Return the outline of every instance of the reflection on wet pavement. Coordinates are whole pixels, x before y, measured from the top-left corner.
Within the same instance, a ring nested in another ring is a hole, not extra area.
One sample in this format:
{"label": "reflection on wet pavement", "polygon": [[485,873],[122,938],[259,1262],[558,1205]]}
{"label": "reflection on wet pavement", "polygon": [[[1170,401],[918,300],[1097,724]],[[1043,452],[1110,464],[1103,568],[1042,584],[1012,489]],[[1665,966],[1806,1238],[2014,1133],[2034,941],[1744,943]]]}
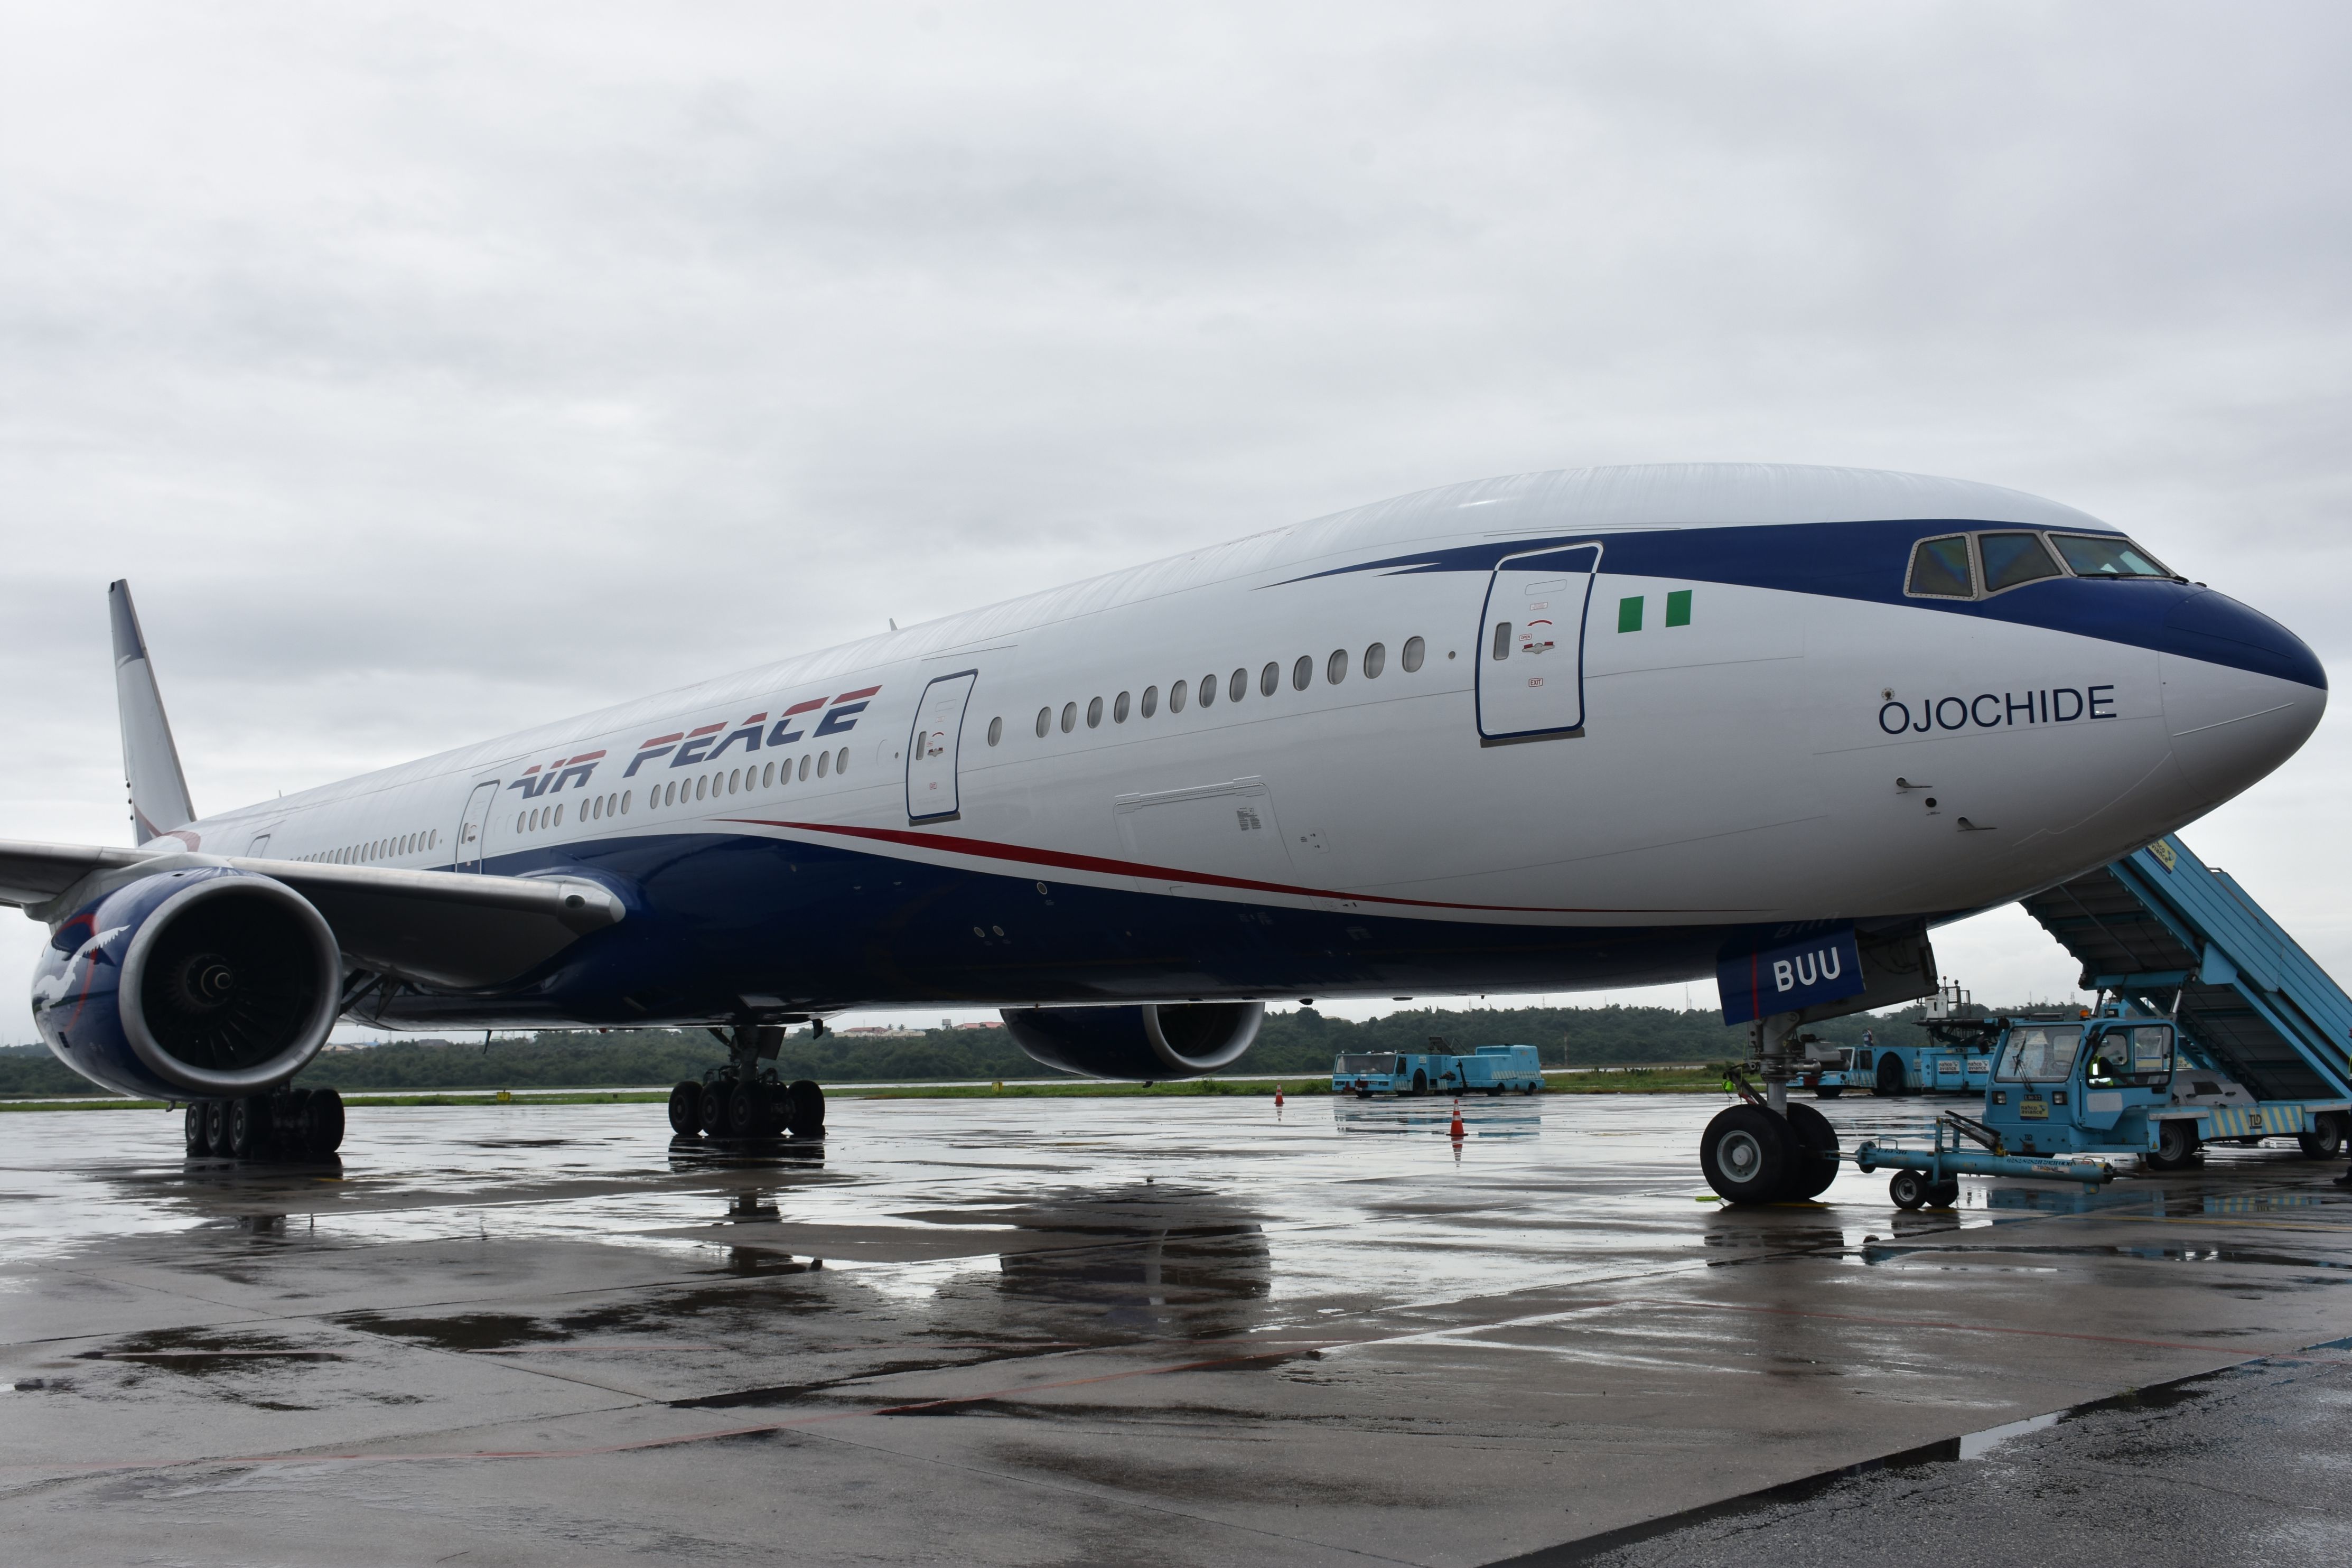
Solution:
{"label": "reflection on wet pavement", "polygon": [[[770,1549],[787,1499],[793,1551],[813,1560],[1490,1561],[2352,1331],[2352,1204],[2288,1148],[2213,1152],[2204,1169],[2100,1190],[1969,1183],[1955,1211],[1895,1211],[1879,1177],[1844,1173],[1818,1204],[1732,1212],[1708,1201],[1692,1155],[1712,1097],[1495,1099],[1444,1100],[837,1100],[824,1142],[672,1143],[656,1106],[378,1108],[356,1114],[339,1166],[248,1166],[182,1159],[162,1116],[15,1113],[0,1200],[0,1465],[8,1522],[49,1561],[118,1561],[163,1538],[193,1561],[276,1556],[317,1509],[359,1500],[371,1510],[364,1542],[298,1537],[311,1560],[584,1560]],[[1922,1131],[1932,1103],[1825,1105],[1845,1141]]]}

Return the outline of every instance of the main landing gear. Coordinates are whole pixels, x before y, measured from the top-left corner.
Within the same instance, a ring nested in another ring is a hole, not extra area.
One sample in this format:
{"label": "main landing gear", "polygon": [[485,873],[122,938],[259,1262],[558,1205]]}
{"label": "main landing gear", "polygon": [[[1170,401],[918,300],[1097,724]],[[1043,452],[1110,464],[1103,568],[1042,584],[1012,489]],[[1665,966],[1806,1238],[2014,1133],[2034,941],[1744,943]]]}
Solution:
{"label": "main landing gear", "polygon": [[1806,1104],[1788,1101],[1786,1089],[1793,1066],[1787,1053],[1796,1019],[1793,1014],[1765,1019],[1758,1029],[1758,1052],[1766,1086],[1760,1094],[1737,1068],[1730,1075],[1743,1101],[1713,1118],[1702,1137],[1701,1165],[1709,1187],[1729,1203],[1744,1205],[1809,1201],[1826,1189],[1838,1173],[1839,1143],[1834,1128],[1820,1111]]}
{"label": "main landing gear", "polygon": [[331,1089],[310,1089],[281,1088],[268,1094],[189,1102],[184,1112],[184,1151],[190,1158],[318,1160],[333,1156],[346,1131],[344,1108],[339,1093]]}
{"label": "main landing gear", "polygon": [[744,1140],[772,1139],[785,1133],[796,1138],[823,1138],[824,1130],[824,1098],[821,1087],[812,1079],[781,1082],[772,1066],[785,1031],[782,1026],[747,1025],[712,1032],[730,1046],[730,1060],[698,1080],[681,1081],[671,1089],[667,1111],[674,1134],[680,1139],[702,1137]]}

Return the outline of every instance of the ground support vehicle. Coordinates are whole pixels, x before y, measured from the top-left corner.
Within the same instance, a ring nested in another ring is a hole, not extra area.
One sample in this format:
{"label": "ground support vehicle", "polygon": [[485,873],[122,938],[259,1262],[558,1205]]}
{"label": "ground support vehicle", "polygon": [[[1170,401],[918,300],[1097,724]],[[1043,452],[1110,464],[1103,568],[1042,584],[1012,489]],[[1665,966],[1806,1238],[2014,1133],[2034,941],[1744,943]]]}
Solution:
{"label": "ground support vehicle", "polygon": [[[2226,872],[2205,866],[2175,837],[2168,837],[2111,864],[2022,900],[2022,906],[2083,963],[2083,988],[2105,994],[2177,1028],[2179,1058],[2161,1096],[2150,1098],[2128,1084],[2089,1086],[2076,1147],[2085,1132],[2136,1142],[2145,1122],[2150,1163],[2162,1170],[2188,1163],[2204,1143],[2292,1135],[2313,1159],[2340,1154],[2352,1132],[2352,999]],[[2057,1147],[2061,1137],[2051,1122],[2059,1103],[2011,1083],[2012,1104],[1987,1109],[2011,1111],[2038,1150]]]}
{"label": "ground support vehicle", "polygon": [[[1956,1112],[1937,1118],[1932,1148],[1920,1150],[1872,1142],[1862,1144],[1853,1155],[1857,1168],[1865,1173],[1893,1166],[1889,1195],[1899,1207],[1911,1210],[1926,1205],[1947,1207],[1957,1202],[1961,1173],[2080,1182],[2088,1192],[2116,1178],[2116,1171],[2104,1161],[2086,1158],[2036,1158],[2007,1153],[2000,1137],[1983,1125]],[[1963,1146],[1963,1138],[1979,1144],[1974,1148]]]}
{"label": "ground support vehicle", "polygon": [[1454,1058],[1450,1054],[1384,1052],[1377,1053],[1340,1053],[1336,1059],[1332,1081],[1333,1093],[1419,1095],[1435,1092],[1457,1092],[1460,1086],[1453,1068]]}
{"label": "ground support vehicle", "polygon": [[[1499,1095],[1507,1092],[1537,1093],[1543,1085],[1536,1047],[1522,1044],[1479,1047],[1471,1056],[1457,1056],[1443,1049],[1423,1053],[1341,1053],[1336,1058],[1332,1079],[1333,1093],[1413,1095],[1478,1093]],[[1432,1038],[1432,1046],[1444,1047],[1443,1038]]]}
{"label": "ground support vehicle", "polygon": [[1536,1094],[1543,1087],[1538,1047],[1525,1044],[1478,1046],[1473,1054],[1452,1058],[1452,1066],[1462,1092],[1499,1096],[1506,1093]]}
{"label": "ground support vehicle", "polygon": [[[1994,1029],[1971,1004],[1969,993],[1948,980],[1927,1001],[1919,1023],[1931,1037],[1926,1045],[1879,1045],[1874,1042],[1839,1050],[1835,1087],[1867,1089],[1883,1098],[1910,1093],[1980,1094],[1989,1085]],[[1832,1074],[1824,1071],[1820,1081],[1823,1089],[1832,1086]]]}

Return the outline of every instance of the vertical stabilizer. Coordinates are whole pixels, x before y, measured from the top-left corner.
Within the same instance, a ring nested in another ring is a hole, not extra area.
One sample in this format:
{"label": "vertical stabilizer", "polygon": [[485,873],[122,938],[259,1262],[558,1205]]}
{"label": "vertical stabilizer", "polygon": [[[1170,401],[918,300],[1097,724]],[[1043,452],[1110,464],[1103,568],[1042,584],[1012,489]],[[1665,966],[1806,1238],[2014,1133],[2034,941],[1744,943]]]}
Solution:
{"label": "vertical stabilizer", "polygon": [[110,584],[109,598],[126,782],[131,800],[135,842],[142,845],[193,820],[195,815],[126,580]]}

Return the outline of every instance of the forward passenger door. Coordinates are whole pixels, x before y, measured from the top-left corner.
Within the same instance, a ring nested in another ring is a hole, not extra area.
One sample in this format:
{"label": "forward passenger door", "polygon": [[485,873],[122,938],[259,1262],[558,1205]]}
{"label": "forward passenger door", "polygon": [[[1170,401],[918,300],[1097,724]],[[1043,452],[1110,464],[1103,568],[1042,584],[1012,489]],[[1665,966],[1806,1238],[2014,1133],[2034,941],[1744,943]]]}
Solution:
{"label": "forward passenger door", "polygon": [[952,821],[960,816],[958,769],[961,728],[969,700],[978,677],[975,669],[933,679],[921,696],[907,751],[905,793],[908,823]]}
{"label": "forward passenger door", "polygon": [[1584,721],[1583,648],[1587,606],[1601,549],[1596,542],[1508,556],[1497,564],[1489,584],[1474,663],[1478,730],[1483,745],[1580,735]]}

